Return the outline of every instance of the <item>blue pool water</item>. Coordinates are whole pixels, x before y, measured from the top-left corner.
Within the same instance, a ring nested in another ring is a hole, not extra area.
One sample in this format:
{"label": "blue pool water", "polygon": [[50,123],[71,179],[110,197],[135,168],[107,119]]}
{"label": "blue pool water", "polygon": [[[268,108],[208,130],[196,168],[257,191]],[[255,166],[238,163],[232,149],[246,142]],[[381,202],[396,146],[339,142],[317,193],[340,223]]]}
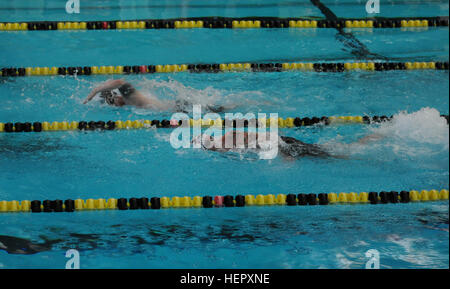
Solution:
{"label": "blue pool water", "polygon": [[[278,113],[280,117],[358,115],[395,115],[393,122],[375,125],[353,125],[280,129],[280,133],[312,143],[328,144],[348,159],[259,160],[254,154],[234,153],[222,154],[189,149],[175,150],[169,144],[170,130],[131,130],[92,132],[0,133],[0,200],[91,198],[299,193],[320,193],[361,191],[449,189],[449,126],[438,114],[449,114],[449,71],[411,71],[321,73],[312,72],[126,75],[122,77],[144,92],[165,99],[186,99],[205,104],[237,104],[233,112]],[[14,236],[40,245],[46,240],[53,244],[32,255],[10,254],[0,246],[0,268],[65,268],[65,251],[71,247],[80,250],[82,268],[365,268],[365,252],[371,248],[380,251],[380,268],[449,268],[448,201],[371,206],[357,205],[302,207],[261,207],[132,211],[94,211],[74,213],[0,214],[0,236]],[[40,31],[0,32],[0,67],[117,65],[292,61],[358,61],[351,49],[338,39],[334,29],[259,29],[237,30],[192,29],[188,30],[98,31]],[[150,1],[112,1],[91,1],[79,15],[66,15],[57,1],[1,1],[0,21],[126,19],[207,16],[309,16],[322,17],[320,11],[308,1],[228,1],[196,1]],[[170,118],[172,112],[108,107],[95,102],[83,106],[82,101],[93,87],[111,76],[0,78],[0,122],[151,119]],[[381,60],[404,61],[448,61],[449,49],[448,27],[419,30],[381,29],[354,31],[353,35]],[[448,16],[448,1],[382,1],[381,16]],[[364,1],[321,1],[341,17],[365,17]],[[383,134],[383,140],[368,145],[350,144],[371,133]]]}
{"label": "blue pool water", "polygon": [[[317,17],[323,17],[320,11],[307,0],[284,0],[280,1],[270,0],[230,0],[226,1],[214,0],[180,0],[176,1],[164,0],[121,0],[115,1],[91,0],[81,3],[82,13],[69,15],[65,13],[62,1],[56,0],[36,0],[32,2],[24,0],[17,1],[2,1],[0,5],[2,21],[47,21],[54,20],[79,21],[129,19],[158,19],[188,17],[218,16],[227,17],[267,16],[282,17],[298,17],[302,16]],[[432,0],[428,1],[418,0],[386,0],[381,3],[380,12],[378,16],[385,17],[444,16],[449,14],[449,1],[441,0]],[[365,10],[366,0],[325,0],[321,2],[328,6],[338,17],[369,17]]]}

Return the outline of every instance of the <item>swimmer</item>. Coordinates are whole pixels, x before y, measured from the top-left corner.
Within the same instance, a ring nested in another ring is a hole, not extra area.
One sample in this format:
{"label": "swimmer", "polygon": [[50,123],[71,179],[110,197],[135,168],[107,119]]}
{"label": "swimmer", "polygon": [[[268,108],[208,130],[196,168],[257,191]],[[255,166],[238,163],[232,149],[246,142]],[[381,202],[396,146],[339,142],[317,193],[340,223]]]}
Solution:
{"label": "swimmer", "polygon": [[[252,148],[258,150],[269,147],[271,137],[270,132],[266,133],[266,139],[258,140],[258,133],[248,132],[229,131],[218,140],[217,140],[212,136],[208,136],[204,135],[201,144],[202,148],[208,150],[222,152],[226,152],[238,148]],[[290,158],[298,158],[306,156],[311,156],[325,158],[332,157],[332,155],[325,150],[322,146],[315,144],[308,144],[294,138],[285,136],[278,136],[278,148],[282,155],[282,156]],[[226,146],[225,139],[233,140],[232,148]],[[202,136],[192,139],[192,143],[200,143],[201,137]]]}
{"label": "swimmer", "polygon": [[[138,90],[132,85],[122,79],[116,79],[104,82],[103,84],[93,89],[86,98],[83,103],[85,104],[92,100],[98,93],[101,100],[109,105],[118,107],[127,106],[134,106],[140,108],[155,110],[171,110],[177,112],[182,112],[187,113],[193,104],[185,100],[161,100],[155,97],[145,95]],[[212,105],[208,105],[202,108],[209,112],[219,113],[234,108],[233,106],[228,107]]]}
{"label": "swimmer", "polygon": [[[193,139],[192,143],[201,144],[202,149],[221,152],[226,152],[238,148],[252,148],[259,150],[266,148],[270,145],[270,141],[271,137],[270,132],[266,132],[266,138],[258,141],[258,133],[248,132],[231,131],[228,132],[217,140],[212,136],[203,135]],[[334,154],[327,149],[326,145],[314,144],[306,143],[292,137],[278,135],[276,139],[278,146],[278,150],[284,158],[291,159],[297,159],[302,157],[335,158],[344,159],[349,158],[346,156]],[[355,143],[363,144],[383,138],[380,134],[373,134],[364,137]],[[232,148],[227,148],[224,141],[228,138],[233,141]]]}
{"label": "swimmer", "polygon": [[60,242],[62,240],[48,240],[42,236],[40,237],[46,242],[40,243],[35,243],[29,240],[12,236],[4,235],[0,235],[0,250],[4,250],[10,254],[21,254],[26,255],[35,254],[40,252],[49,251],[52,249],[52,245]]}

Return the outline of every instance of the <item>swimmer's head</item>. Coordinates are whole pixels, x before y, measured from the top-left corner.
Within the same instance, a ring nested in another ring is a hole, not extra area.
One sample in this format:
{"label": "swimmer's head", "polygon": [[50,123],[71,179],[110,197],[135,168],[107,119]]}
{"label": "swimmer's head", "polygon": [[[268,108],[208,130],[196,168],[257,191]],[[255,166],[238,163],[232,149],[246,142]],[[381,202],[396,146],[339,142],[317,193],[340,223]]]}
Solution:
{"label": "swimmer's head", "polygon": [[195,145],[204,149],[214,150],[216,149],[214,140],[215,141],[214,137],[206,134],[201,134],[203,135],[199,135],[193,138],[191,142]]}
{"label": "swimmer's head", "polygon": [[100,93],[100,97],[109,105],[114,106],[121,106],[125,105],[125,103],[122,96],[111,90],[106,90],[108,91],[103,91]]}

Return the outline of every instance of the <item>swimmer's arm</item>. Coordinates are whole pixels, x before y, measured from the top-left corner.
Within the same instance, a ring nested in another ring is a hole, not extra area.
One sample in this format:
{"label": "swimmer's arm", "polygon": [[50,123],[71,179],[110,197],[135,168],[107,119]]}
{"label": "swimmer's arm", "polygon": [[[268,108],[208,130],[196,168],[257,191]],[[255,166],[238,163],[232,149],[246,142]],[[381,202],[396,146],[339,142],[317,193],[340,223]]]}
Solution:
{"label": "swimmer's arm", "polygon": [[121,79],[114,79],[116,80],[111,80],[107,81],[101,85],[93,89],[90,93],[86,98],[83,103],[84,104],[85,104],[93,99],[96,94],[101,92],[103,91],[112,90],[117,88],[121,86],[127,82]]}
{"label": "swimmer's arm", "polygon": [[363,144],[368,144],[366,143],[377,141],[385,137],[381,134],[375,133],[366,136],[360,139],[356,142],[354,143]]}

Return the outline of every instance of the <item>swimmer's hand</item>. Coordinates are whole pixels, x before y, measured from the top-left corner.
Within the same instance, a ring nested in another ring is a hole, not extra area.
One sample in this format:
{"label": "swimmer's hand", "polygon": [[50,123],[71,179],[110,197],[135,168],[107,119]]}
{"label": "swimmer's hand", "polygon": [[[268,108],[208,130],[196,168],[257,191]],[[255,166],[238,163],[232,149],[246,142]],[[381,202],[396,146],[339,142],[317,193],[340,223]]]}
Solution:
{"label": "swimmer's hand", "polygon": [[110,80],[105,82],[101,85],[93,89],[86,98],[83,102],[83,104],[85,104],[92,100],[96,94],[101,92],[103,91],[107,91],[115,89],[126,83],[123,79],[116,79],[114,80]]}

